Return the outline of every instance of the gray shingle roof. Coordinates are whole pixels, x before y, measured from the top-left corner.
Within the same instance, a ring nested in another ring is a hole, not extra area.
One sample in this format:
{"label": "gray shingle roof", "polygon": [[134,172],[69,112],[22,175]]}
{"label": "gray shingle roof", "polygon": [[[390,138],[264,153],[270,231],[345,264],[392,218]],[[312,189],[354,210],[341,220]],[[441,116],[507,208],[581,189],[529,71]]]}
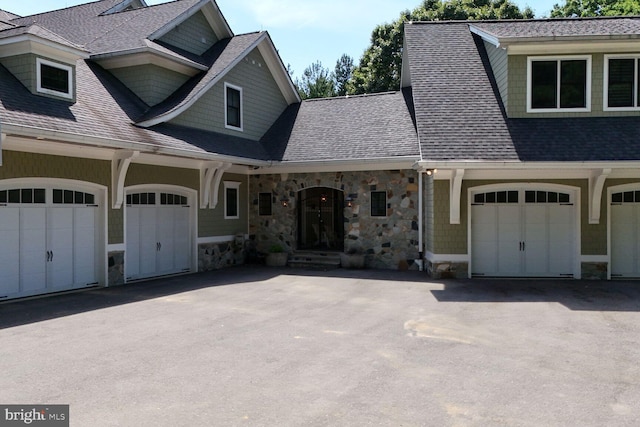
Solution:
{"label": "gray shingle roof", "polygon": [[640,117],[563,118],[543,119],[538,118],[510,119],[506,117],[484,46],[480,38],[470,33],[467,22],[449,22],[445,23],[415,23],[404,26],[412,79],[417,125],[424,161],[577,161],[640,160]]}
{"label": "gray shingle roof", "polygon": [[10,22],[20,25],[30,25],[36,23],[63,37],[76,44],[84,46],[94,55],[120,51],[137,49],[146,47],[145,39],[152,34],[200,2],[202,0],[181,0],[138,9],[105,15],[100,14],[120,3],[123,0],[102,0],[73,7],[15,19]]}
{"label": "gray shingle roof", "polygon": [[419,149],[411,112],[412,108],[410,91],[369,95],[310,100],[290,106],[281,117],[263,137],[262,141],[270,150],[274,159],[283,161],[346,160],[388,158],[404,156],[412,156],[419,157]]}
{"label": "gray shingle roof", "polygon": [[10,12],[0,9],[0,21],[9,21],[13,19],[19,18],[20,16]]}
{"label": "gray shingle roof", "polygon": [[27,34],[35,36],[69,47],[80,50],[84,50],[84,48],[71,42],[41,26],[37,24],[26,26],[13,26],[3,30],[1,21],[0,23],[0,39],[23,35]]}
{"label": "gray shingle roof", "polygon": [[519,38],[577,37],[585,36],[592,37],[640,37],[640,17],[601,17],[597,18],[574,18],[531,20],[478,21],[470,24],[500,39]]}

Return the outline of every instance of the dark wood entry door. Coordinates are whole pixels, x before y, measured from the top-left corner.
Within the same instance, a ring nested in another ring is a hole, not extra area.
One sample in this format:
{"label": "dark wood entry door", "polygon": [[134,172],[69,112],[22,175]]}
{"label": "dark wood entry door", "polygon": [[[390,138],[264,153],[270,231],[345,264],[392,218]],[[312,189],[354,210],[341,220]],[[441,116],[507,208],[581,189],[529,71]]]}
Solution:
{"label": "dark wood entry door", "polygon": [[344,218],[343,214],[344,198],[343,192],[330,188],[319,187],[300,191],[299,195],[298,212],[298,249],[333,250],[342,251],[344,247]]}

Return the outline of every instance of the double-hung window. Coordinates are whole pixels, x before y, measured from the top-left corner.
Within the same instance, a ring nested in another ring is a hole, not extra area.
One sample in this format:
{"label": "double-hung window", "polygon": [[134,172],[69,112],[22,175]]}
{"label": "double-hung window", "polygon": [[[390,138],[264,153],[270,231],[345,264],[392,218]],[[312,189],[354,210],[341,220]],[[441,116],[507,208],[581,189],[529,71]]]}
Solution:
{"label": "double-hung window", "polygon": [[239,192],[240,182],[224,181],[224,213],[225,211],[224,219],[239,219],[240,215],[240,201]]}
{"label": "double-hung window", "polygon": [[36,62],[37,88],[38,92],[61,97],[69,99],[73,99],[73,71],[72,67],[43,59],[37,58]]}
{"label": "double-hung window", "polygon": [[528,80],[527,91],[527,112],[551,112],[564,111],[579,112],[590,111],[591,105],[591,56],[572,56],[570,57],[529,57],[527,71]]}
{"label": "double-hung window", "polygon": [[640,96],[639,79],[640,69],[639,64],[640,56],[629,55],[619,56],[605,55],[604,92],[605,103],[604,110],[634,110],[640,108]]}
{"label": "double-hung window", "polygon": [[225,127],[231,129],[243,131],[242,92],[242,88],[225,83]]}

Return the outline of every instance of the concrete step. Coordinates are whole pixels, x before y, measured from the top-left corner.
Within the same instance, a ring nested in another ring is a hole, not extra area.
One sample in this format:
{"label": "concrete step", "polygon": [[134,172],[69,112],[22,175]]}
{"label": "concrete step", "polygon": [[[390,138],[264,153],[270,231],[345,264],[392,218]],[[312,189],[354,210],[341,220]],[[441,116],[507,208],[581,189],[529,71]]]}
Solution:
{"label": "concrete step", "polygon": [[308,251],[295,251],[290,255],[288,265],[291,267],[300,268],[323,269],[334,269],[340,267],[340,252]]}

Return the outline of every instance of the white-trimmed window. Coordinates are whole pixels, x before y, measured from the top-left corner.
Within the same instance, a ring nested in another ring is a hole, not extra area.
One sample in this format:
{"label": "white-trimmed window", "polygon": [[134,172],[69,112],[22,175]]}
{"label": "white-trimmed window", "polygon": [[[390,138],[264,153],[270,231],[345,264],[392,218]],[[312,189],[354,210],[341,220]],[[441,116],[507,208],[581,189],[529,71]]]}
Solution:
{"label": "white-trimmed window", "polygon": [[604,110],[627,110],[627,111],[640,109],[640,88],[639,82],[640,66],[639,68],[640,55],[605,55],[604,70]]}
{"label": "white-trimmed window", "polygon": [[527,67],[527,112],[556,112],[560,111],[581,112],[588,112],[591,108],[591,56],[571,56],[567,57],[529,57]]}
{"label": "white-trimmed window", "polygon": [[224,181],[224,199],[225,219],[239,219],[240,215],[240,197],[239,188],[241,184],[240,182]]}
{"label": "white-trimmed window", "polygon": [[225,82],[224,88],[225,92],[225,127],[231,129],[242,131],[243,129],[243,92],[241,87],[235,86]]}
{"label": "white-trimmed window", "polygon": [[38,92],[70,99],[73,99],[73,70],[71,66],[65,65],[40,58],[36,58],[37,90]]}

